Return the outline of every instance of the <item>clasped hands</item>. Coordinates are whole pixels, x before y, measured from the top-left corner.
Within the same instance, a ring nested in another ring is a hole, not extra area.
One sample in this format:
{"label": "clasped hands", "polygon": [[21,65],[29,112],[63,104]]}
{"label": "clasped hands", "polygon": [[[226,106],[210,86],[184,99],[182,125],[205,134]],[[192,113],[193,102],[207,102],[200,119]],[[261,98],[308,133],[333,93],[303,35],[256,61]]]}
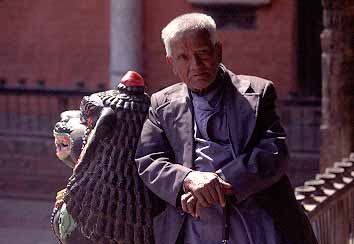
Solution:
{"label": "clasped hands", "polygon": [[199,217],[201,207],[202,208],[207,208],[214,204],[220,204],[223,208],[226,202],[225,199],[225,194],[231,193],[233,192],[232,185],[228,183],[221,178],[215,173],[211,172],[192,171],[188,174],[184,180],[183,185],[185,193],[181,197],[181,204],[183,211],[190,214],[194,217]]}

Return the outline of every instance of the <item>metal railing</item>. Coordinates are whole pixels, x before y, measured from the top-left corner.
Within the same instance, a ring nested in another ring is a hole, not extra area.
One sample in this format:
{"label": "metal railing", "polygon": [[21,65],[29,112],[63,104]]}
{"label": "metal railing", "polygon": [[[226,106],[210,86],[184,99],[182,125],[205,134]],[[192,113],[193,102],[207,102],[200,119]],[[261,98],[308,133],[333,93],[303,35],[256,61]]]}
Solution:
{"label": "metal railing", "polygon": [[320,244],[354,244],[354,153],[351,153],[349,158],[345,158],[340,162],[335,162],[331,168],[327,168],[323,174],[318,174],[315,180],[306,181],[303,186],[295,188],[296,197],[308,214],[312,225]]}
{"label": "metal railing", "polygon": [[55,124],[60,118],[60,113],[66,110],[74,109],[78,109],[82,97],[95,92],[96,91],[87,91],[76,89],[60,89],[36,88],[1,87],[0,90],[0,136],[24,136],[49,137],[52,135],[52,131]]}

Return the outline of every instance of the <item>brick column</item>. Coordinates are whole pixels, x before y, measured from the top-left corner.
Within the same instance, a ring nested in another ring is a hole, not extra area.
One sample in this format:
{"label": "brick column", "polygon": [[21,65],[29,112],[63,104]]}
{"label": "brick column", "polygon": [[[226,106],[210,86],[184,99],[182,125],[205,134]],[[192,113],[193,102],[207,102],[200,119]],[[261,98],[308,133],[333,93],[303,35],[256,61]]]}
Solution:
{"label": "brick column", "polygon": [[140,0],[133,0],[123,1],[111,0],[111,10],[110,45],[110,76],[112,88],[115,88],[122,76],[129,70],[135,70],[142,74],[142,45],[143,37],[142,12],[143,2]]}
{"label": "brick column", "polygon": [[348,155],[354,149],[353,145],[354,137],[354,0],[322,0],[323,10],[324,29],[321,35],[322,51],[322,111],[321,134],[321,145],[320,166],[321,170]]}

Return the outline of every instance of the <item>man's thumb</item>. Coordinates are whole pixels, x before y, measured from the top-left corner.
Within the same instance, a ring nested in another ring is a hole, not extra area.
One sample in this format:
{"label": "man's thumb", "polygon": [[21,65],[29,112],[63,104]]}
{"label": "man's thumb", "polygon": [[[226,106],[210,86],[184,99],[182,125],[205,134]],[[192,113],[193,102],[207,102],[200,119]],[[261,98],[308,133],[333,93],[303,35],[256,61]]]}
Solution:
{"label": "man's thumb", "polygon": [[221,178],[219,178],[219,182],[221,183],[224,188],[228,189],[232,188],[232,185],[229,183],[225,181]]}

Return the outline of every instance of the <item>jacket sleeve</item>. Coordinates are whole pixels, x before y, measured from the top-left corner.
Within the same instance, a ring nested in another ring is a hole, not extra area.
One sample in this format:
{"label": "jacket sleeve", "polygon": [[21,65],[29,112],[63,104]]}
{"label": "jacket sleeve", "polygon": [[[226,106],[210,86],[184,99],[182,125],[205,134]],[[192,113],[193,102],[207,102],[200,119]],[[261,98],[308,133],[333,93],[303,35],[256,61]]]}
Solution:
{"label": "jacket sleeve", "polygon": [[236,198],[238,202],[242,201],[251,195],[261,191],[269,187],[281,179],[286,170],[288,161],[288,149],[286,143],[286,136],[284,130],[281,125],[278,115],[276,114],[275,107],[276,94],[275,89],[272,83],[268,83],[264,88],[258,109],[258,113],[255,130],[248,144],[245,149],[241,154],[237,155],[235,159],[227,164],[216,172],[219,176],[228,182],[233,186]]}
{"label": "jacket sleeve", "polygon": [[163,200],[176,207],[178,196],[181,191],[184,178],[192,170],[179,164],[174,163],[174,154],[169,142],[161,125],[157,111],[158,107],[156,95],[152,95],[151,100],[151,104],[147,118],[144,124],[138,145],[135,158],[139,175],[148,188]]}

